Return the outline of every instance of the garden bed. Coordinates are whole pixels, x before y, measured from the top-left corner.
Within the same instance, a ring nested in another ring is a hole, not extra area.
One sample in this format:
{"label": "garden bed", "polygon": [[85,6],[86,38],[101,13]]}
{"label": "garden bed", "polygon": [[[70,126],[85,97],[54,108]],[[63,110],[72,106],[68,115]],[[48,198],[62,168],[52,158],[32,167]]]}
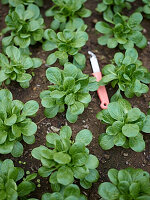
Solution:
{"label": "garden bed", "polygon": [[[43,65],[39,68],[34,70],[35,74],[32,80],[30,87],[26,89],[21,88],[18,83],[13,82],[9,85],[7,87],[12,93],[15,99],[25,102],[32,99],[38,101],[40,108],[36,116],[33,120],[38,126],[38,130],[36,134],[36,142],[32,145],[23,144],[24,148],[24,154],[19,158],[14,158],[10,155],[0,155],[0,159],[11,158],[17,167],[21,166],[26,170],[32,172],[36,172],[40,166],[40,162],[39,162],[31,156],[31,150],[34,148],[45,144],[45,137],[48,132],[58,132],[61,126],[68,124],[73,129],[73,139],[76,133],[82,129],[87,128],[93,133],[93,139],[89,147],[91,153],[97,156],[100,162],[98,169],[100,174],[100,178],[98,182],[92,185],[90,189],[86,190],[82,190],[84,194],[86,194],[89,200],[98,200],[99,196],[97,193],[98,187],[100,183],[108,180],[107,173],[110,168],[122,169],[130,166],[144,169],[150,173],[150,138],[149,134],[144,134],[144,138],[146,142],[146,150],[138,154],[130,149],[124,149],[120,147],[116,147],[108,151],[103,151],[98,144],[98,136],[105,131],[106,126],[96,119],[96,115],[100,110],[100,103],[96,92],[91,93],[93,99],[82,115],[80,115],[76,123],[70,124],[65,117],[65,113],[59,114],[54,119],[47,119],[44,115],[44,109],[41,105],[39,96],[41,91],[46,90],[49,83],[45,76],[45,72],[48,67],[45,63],[48,53],[42,50],[41,44],[38,43],[30,49],[34,57],[40,57],[43,61]],[[82,53],[86,55],[87,61],[86,67],[84,71],[87,74],[92,74],[92,71],[89,59],[88,50],[90,50],[96,54],[100,65],[102,67],[107,64],[109,64],[115,53],[118,49],[109,49],[105,46],[98,45],[97,40],[99,34],[94,28],[96,22],[102,20],[102,16],[97,12],[95,11],[98,1],[96,0],[88,0],[85,6],[92,11],[92,16],[86,19],[85,22],[88,25],[87,32],[89,36],[89,40],[82,49]],[[135,97],[131,99],[128,99],[131,103],[133,107],[138,107],[142,112],[146,113],[148,109],[148,104],[150,101],[150,91],[140,97]],[[41,199],[41,194],[51,191],[47,178],[38,177],[41,179],[41,187],[39,187],[32,193],[32,197]],[[143,63],[150,71],[150,44],[145,48],[139,51],[139,58]],[[7,5],[2,5],[0,2],[0,30],[5,27],[4,19],[7,14],[9,9]],[[41,9],[41,12],[45,20],[46,27],[48,28],[50,23],[50,18],[45,17],[44,13],[51,5],[51,1],[45,0],[44,5]],[[142,25],[144,28],[144,34],[150,42],[150,31],[149,20],[143,19]],[[109,97],[111,97],[117,91],[109,85],[106,87]],[[139,5],[138,3],[133,3],[133,8],[130,12],[128,11],[125,13],[128,15],[134,11]],[[20,160],[25,164],[18,164]],[[0,51],[2,50],[0,40]],[[53,65],[59,67],[58,63]]]}

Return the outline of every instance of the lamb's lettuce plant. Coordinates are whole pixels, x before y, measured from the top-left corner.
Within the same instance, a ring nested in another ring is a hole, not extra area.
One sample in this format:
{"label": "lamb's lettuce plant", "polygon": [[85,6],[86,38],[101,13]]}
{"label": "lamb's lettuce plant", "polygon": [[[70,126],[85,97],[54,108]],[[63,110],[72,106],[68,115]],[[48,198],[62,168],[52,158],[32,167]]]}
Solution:
{"label": "lamb's lettuce plant", "polygon": [[40,200],[49,200],[51,199],[58,200],[56,199],[61,200],[87,200],[86,196],[80,193],[80,188],[75,184],[71,184],[67,186],[62,186],[61,190],[59,191],[61,192],[47,193],[46,193],[42,195],[42,199]]}
{"label": "lamb's lettuce plant", "polygon": [[101,13],[103,13],[103,17],[105,21],[112,23],[113,22],[113,18],[114,14],[119,13],[121,13],[124,8],[127,8],[128,10],[131,9],[131,2],[133,2],[136,0],[102,0],[102,2],[98,4],[96,10]]}
{"label": "lamb's lettuce plant", "polygon": [[29,87],[29,83],[33,76],[26,72],[29,69],[34,69],[40,67],[42,63],[42,60],[39,58],[31,58],[27,55],[23,54],[23,52],[18,48],[14,46],[8,46],[6,49],[6,55],[2,53],[0,53],[0,83],[1,85],[4,81],[6,84],[10,84],[11,81],[17,81],[23,89]]}
{"label": "lamb's lettuce plant", "polygon": [[28,101],[24,105],[24,103],[18,100],[14,100],[10,91],[5,89],[1,89],[3,90],[0,90],[0,154],[7,154],[11,153],[14,157],[18,157],[22,155],[23,151],[23,145],[21,144],[21,140],[23,140],[28,144],[32,144],[35,142],[35,138],[34,134],[36,133],[37,129],[37,125],[33,122],[32,121],[30,117],[34,115],[35,115],[39,108],[39,106],[37,102],[33,100]]}
{"label": "lamb's lettuce plant", "polygon": [[98,22],[97,21],[96,27],[95,27],[97,31],[105,35],[103,36],[102,36],[98,39],[98,43],[101,45],[107,45],[108,48],[114,48],[118,46],[118,44],[121,49],[123,48],[125,49],[132,48],[135,46],[139,47],[140,48],[144,48],[147,44],[147,40],[145,36],[143,35],[141,31],[143,30],[142,26],[140,25],[143,19],[142,14],[138,12],[134,12],[130,17],[124,16],[118,13],[114,15],[112,24],[110,25],[107,23],[102,21]]}
{"label": "lamb's lettuce plant", "polygon": [[77,133],[75,140],[71,140],[72,134],[72,129],[68,126],[63,126],[60,130],[60,134],[54,133],[48,133],[46,137],[46,146],[40,146],[32,150],[32,156],[37,159],[41,161],[42,165],[38,171],[39,175],[43,177],[49,177],[49,181],[51,185],[53,191],[59,192],[61,185],[67,186],[73,183],[75,178],[80,180],[80,184],[83,188],[87,189],[91,187],[93,183],[97,181],[99,177],[99,173],[96,169],[99,164],[97,157],[91,154],[86,146],[89,145],[92,140],[92,133],[88,129],[84,129]]}
{"label": "lamb's lettuce plant", "polygon": [[55,52],[51,53],[48,57],[46,63],[49,65],[51,65],[55,63],[58,58],[60,63],[60,64],[64,65],[69,60],[69,56],[71,56],[73,59],[73,63],[80,68],[82,68],[85,66],[86,60],[85,56],[83,54],[79,53],[80,49],[85,45],[88,39],[88,35],[85,31],[85,27],[82,28],[84,29],[78,29],[74,31],[69,29],[64,29],[63,32],[58,32],[57,34],[54,30],[50,29],[45,30],[44,34],[44,38],[47,40],[43,43],[43,49],[46,51],[50,51],[55,50]]}
{"label": "lamb's lettuce plant", "polygon": [[77,121],[78,115],[83,114],[84,110],[88,105],[91,100],[91,96],[88,91],[94,91],[98,89],[98,81],[97,83],[95,77],[89,77],[89,75],[83,74],[81,70],[72,64],[67,62],[64,66],[64,70],[60,70],[59,68],[55,67],[48,68],[46,72],[46,76],[49,81],[54,85],[49,85],[49,90],[44,90],[40,95],[42,105],[45,107],[45,115],[47,118],[51,118],[56,117],[57,113],[64,112],[65,110],[65,105],[67,106],[66,119],[71,123],[73,123]]}
{"label": "lamb's lettuce plant", "polygon": [[76,26],[81,27],[84,23],[85,22],[81,19],[84,18],[88,17],[91,15],[91,11],[90,10],[85,8],[84,5],[84,3],[88,0],[77,0],[79,1],[73,0],[52,0],[54,4],[51,8],[46,11],[46,16],[50,17],[48,16],[54,17],[54,19],[51,24],[51,28],[54,30],[60,29],[62,31],[69,26],[71,30],[76,23]]}
{"label": "lamb's lettuce plant", "polygon": [[137,108],[132,108],[130,103],[126,100],[124,99],[120,99],[116,102],[113,102],[108,105],[108,109],[103,110],[101,111],[97,114],[97,118],[102,122],[108,125],[106,131],[106,133],[102,133],[99,138],[99,144],[102,148],[102,149],[106,150],[110,149],[116,145],[117,146],[121,146],[124,148],[130,148],[134,151],[139,152],[143,151],[145,148],[145,142],[141,133],[142,132],[146,133],[150,133],[150,117],[148,114],[147,116]]}
{"label": "lamb's lettuce plant", "polygon": [[14,8],[16,9],[10,9],[8,14],[5,19],[5,22],[7,26],[3,31],[3,33],[10,32],[10,36],[7,36],[2,39],[2,42],[3,46],[8,46],[14,44],[22,48],[26,48],[30,46],[28,45],[34,45],[37,41],[41,41],[44,32],[43,27],[44,29],[44,20],[41,16],[40,14],[40,10],[38,6],[33,4],[29,4],[26,9],[26,7],[22,4],[19,4],[19,5]]}
{"label": "lamb's lettuce plant", "polygon": [[104,75],[101,81],[100,82],[101,85],[106,85],[111,82],[112,87],[118,86],[119,87],[119,91],[123,91],[126,97],[131,98],[135,95],[139,97],[140,96],[144,93],[148,93],[149,88],[146,84],[150,84],[150,73],[147,68],[143,67],[142,63],[138,58],[138,53],[135,48],[130,48],[126,50],[125,54],[119,52],[114,55],[114,58],[111,64],[106,65],[102,70],[103,75]]}
{"label": "lamb's lettuce plant", "polygon": [[150,0],[142,0],[142,1],[145,5],[141,7],[138,8],[137,11],[142,12],[146,15],[147,18],[150,19]]}
{"label": "lamb's lettuce plant", "polygon": [[35,4],[41,7],[42,5],[43,7],[43,0],[1,0],[2,4],[8,4],[12,7],[15,7],[19,5],[20,4],[28,5],[31,4]]}
{"label": "lamb's lettuce plant", "polygon": [[23,169],[19,167],[15,167],[13,161],[9,159],[7,159],[3,161],[0,161],[0,199],[3,200],[26,200],[28,195],[33,191],[34,191],[36,187],[32,180],[36,178],[37,174],[35,173],[29,175],[25,177],[24,176],[24,171]]}
{"label": "lamb's lettuce plant", "polygon": [[150,198],[150,174],[142,169],[127,168],[125,169],[119,170],[115,169],[111,169],[108,171],[108,175],[110,182],[107,182],[101,183],[98,189],[98,192],[102,199],[107,200],[149,200]]}

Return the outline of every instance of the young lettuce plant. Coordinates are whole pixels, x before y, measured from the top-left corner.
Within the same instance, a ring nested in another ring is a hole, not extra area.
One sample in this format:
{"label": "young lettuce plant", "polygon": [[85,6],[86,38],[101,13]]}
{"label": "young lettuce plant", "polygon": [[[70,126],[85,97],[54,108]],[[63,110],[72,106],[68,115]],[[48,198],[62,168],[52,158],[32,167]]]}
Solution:
{"label": "young lettuce plant", "polygon": [[134,2],[136,0],[104,0],[100,3],[99,3],[96,9],[98,12],[103,13],[103,17],[105,21],[112,23],[113,22],[113,18],[114,14],[121,13],[124,8],[127,8],[128,10],[131,9],[131,5],[130,2]]}
{"label": "young lettuce plant", "polygon": [[80,193],[80,188],[75,184],[71,184],[65,187],[62,187],[60,192],[48,193],[44,193],[46,194],[42,195],[42,199],[40,200],[48,200],[52,199],[56,200],[54,199],[65,200],[87,200],[86,196]]}
{"label": "young lettuce plant", "polygon": [[149,88],[146,84],[150,84],[150,73],[147,68],[143,67],[142,62],[138,60],[138,53],[135,48],[130,48],[126,50],[125,55],[124,54],[120,52],[115,54],[112,63],[105,66],[102,70],[103,75],[104,75],[101,81],[100,80],[100,85],[106,85],[110,82],[113,88],[117,85],[119,87],[119,91],[123,91],[126,97],[131,98],[135,95],[139,97],[140,96],[144,93],[148,93]]}
{"label": "young lettuce plant", "polygon": [[98,192],[101,197],[106,200],[149,200],[150,198],[150,174],[147,172],[142,170],[142,169],[127,168],[125,169],[119,170],[119,171],[115,169],[111,169],[108,171],[108,175],[110,182],[107,182],[101,183],[98,189]]}
{"label": "young lettuce plant", "polygon": [[51,8],[46,11],[46,16],[49,17],[54,17],[54,19],[51,24],[51,28],[54,30],[60,29],[62,31],[69,25],[70,28],[72,28],[72,23],[77,22],[78,27],[82,26],[84,23],[84,21],[82,19],[82,18],[86,18],[90,16],[91,15],[91,11],[90,10],[85,8],[84,5],[84,3],[88,0],[77,0],[79,1],[73,0],[52,0],[54,4]]}
{"label": "young lettuce plant", "polygon": [[30,46],[28,45],[34,45],[37,41],[41,41],[44,32],[43,27],[44,29],[44,20],[41,16],[39,7],[33,4],[28,5],[26,9],[23,4],[18,4],[20,5],[16,6],[14,10],[10,9],[8,14],[5,19],[5,22],[7,26],[3,31],[3,33],[6,33],[7,31],[11,31],[11,35],[3,38],[2,42],[3,46],[8,46],[14,44],[22,48],[26,48]]}
{"label": "young lettuce plant", "polygon": [[5,81],[6,84],[10,84],[11,81],[17,81],[23,89],[29,87],[29,83],[32,78],[32,76],[28,73],[25,71],[29,69],[34,69],[40,67],[42,63],[42,60],[38,58],[31,58],[28,56],[23,54],[21,50],[18,48],[14,46],[8,46],[6,49],[6,55],[0,53],[0,84],[1,84]]}
{"label": "young lettuce plant", "polygon": [[5,89],[1,89],[3,90],[0,90],[0,154],[6,154],[11,153],[14,157],[18,157],[22,155],[23,151],[23,145],[19,142],[23,139],[27,144],[32,144],[36,141],[34,135],[37,130],[37,125],[29,118],[34,115],[35,115],[39,108],[39,106],[37,102],[33,100],[31,100],[25,103],[25,104],[18,100],[14,100],[10,91]]}
{"label": "young lettuce plant", "polygon": [[145,5],[142,7],[140,7],[136,10],[139,12],[143,12],[146,16],[146,18],[150,19],[150,0],[142,0],[142,1]]}
{"label": "young lettuce plant", "polygon": [[108,125],[106,131],[106,133],[102,133],[99,138],[99,143],[102,149],[107,150],[111,149],[114,145],[118,146],[122,146],[124,148],[130,148],[134,151],[138,152],[142,152],[144,150],[145,146],[145,141],[143,140],[143,136],[140,132],[150,133],[150,117],[149,115],[147,116],[137,108],[132,108],[130,103],[126,100],[124,99],[120,99],[116,102],[113,102],[108,105],[108,109],[104,110],[103,110],[97,114],[97,119],[101,120],[104,123]]}
{"label": "young lettuce plant", "polygon": [[43,5],[43,0],[2,0],[2,2],[1,0],[2,4],[8,4],[12,7],[15,7],[19,5],[20,4],[28,5],[31,4],[35,4],[39,6],[40,7],[44,6]]}
{"label": "young lettuce plant", "polygon": [[42,165],[38,171],[39,175],[43,177],[49,177],[49,181],[51,185],[53,191],[59,192],[61,185],[67,186],[73,183],[75,178],[80,180],[80,184],[83,188],[87,189],[91,187],[93,183],[97,181],[99,177],[99,173],[96,169],[99,164],[97,157],[89,153],[89,151],[86,147],[92,140],[92,134],[89,130],[85,129],[80,131],[76,136],[75,141],[70,139],[72,135],[72,129],[68,126],[63,126],[60,131],[59,135],[55,133],[48,133],[46,137],[46,143],[47,147],[43,146],[40,146],[32,150],[32,156],[37,159],[41,161]]}
{"label": "young lettuce plant", "polygon": [[33,191],[34,191],[36,187],[32,180],[36,178],[37,174],[35,173],[29,175],[25,177],[24,176],[24,171],[23,169],[19,167],[15,167],[13,161],[9,159],[7,159],[3,161],[0,161],[0,183],[1,181],[0,188],[1,200],[26,200],[28,195]]}
{"label": "young lettuce plant", "polygon": [[60,63],[60,64],[64,65],[69,60],[69,56],[73,57],[73,64],[77,65],[80,69],[81,68],[85,67],[86,59],[84,55],[80,53],[79,52],[79,51],[86,43],[88,39],[88,34],[83,30],[85,30],[84,27],[82,31],[82,29],[79,29],[75,31],[67,29],[64,29],[63,32],[58,32],[57,34],[54,30],[50,29],[45,30],[44,35],[44,36],[46,40],[43,44],[43,49],[46,51],[50,51],[55,50],[55,52],[50,54],[47,59],[46,63],[49,65],[51,65],[55,63],[58,58]]}
{"label": "young lettuce plant", "polygon": [[49,90],[44,90],[46,91],[41,92],[40,97],[42,100],[41,102],[43,107],[45,107],[45,115],[47,118],[51,118],[56,117],[57,113],[64,112],[65,110],[65,105],[67,105],[67,109],[66,116],[67,120],[71,123],[73,123],[77,121],[78,115],[82,114],[84,112],[84,108],[86,108],[91,100],[91,96],[88,91],[94,91],[98,89],[98,83],[97,83],[95,78],[82,73],[82,71],[72,64],[67,62],[64,66],[64,70],[60,70],[60,69],[56,67],[52,67],[48,69],[47,68],[46,75],[47,79],[54,84],[49,86]]}
{"label": "young lettuce plant", "polygon": [[143,18],[140,12],[134,12],[130,17],[124,16],[118,13],[114,15],[113,19],[112,26],[107,23],[101,21],[97,23],[95,27],[97,31],[105,35],[103,36],[102,36],[98,39],[98,43],[101,45],[107,45],[108,48],[114,48],[118,46],[118,44],[121,49],[124,48],[124,49],[133,48],[135,45],[140,48],[144,48],[147,44],[147,40],[146,38],[141,32],[143,29],[141,25],[139,24],[142,22]]}

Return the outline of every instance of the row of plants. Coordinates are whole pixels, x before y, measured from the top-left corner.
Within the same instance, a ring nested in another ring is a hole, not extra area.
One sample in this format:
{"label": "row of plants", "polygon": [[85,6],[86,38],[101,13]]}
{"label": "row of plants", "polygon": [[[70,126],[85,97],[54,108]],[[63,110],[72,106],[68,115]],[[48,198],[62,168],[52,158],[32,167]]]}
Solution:
{"label": "row of plants", "polygon": [[[132,108],[131,104],[126,100],[122,98],[120,91],[124,92],[125,96],[129,98],[147,93],[149,89],[146,84],[150,84],[150,73],[142,64],[138,58],[138,54],[134,47],[144,48],[147,44],[147,40],[142,33],[141,22],[143,18],[139,11],[128,17],[122,14],[124,7],[130,8],[130,2],[134,0],[122,1],[111,1],[103,0],[103,3],[98,5],[97,10],[104,13],[104,18],[110,25],[105,22],[98,22],[95,29],[104,35],[97,40],[100,45],[107,45],[110,49],[119,46],[121,50],[126,49],[125,53],[119,52],[115,54],[111,64],[105,66],[102,72],[104,76],[99,84],[94,77],[90,77],[82,72],[86,63],[86,58],[80,51],[88,40],[88,35],[86,31],[87,26],[82,19],[91,15],[91,11],[84,7],[85,0],[81,0],[77,2],[74,0],[53,0],[54,5],[50,9],[46,11],[46,16],[54,18],[49,28],[45,30],[44,20],[41,16],[39,6],[42,6],[42,0],[10,1],[2,1],[10,6],[9,12],[5,19],[7,27],[1,31],[4,34],[10,34],[2,39],[3,53],[0,53],[0,80],[1,84],[9,84],[13,81],[17,81],[22,88],[28,88],[32,75],[26,71],[40,67],[42,63],[41,59],[37,58],[31,58],[31,53],[29,47],[37,42],[41,42],[44,51],[52,51],[48,57],[46,63],[52,66],[58,59],[60,64],[64,66],[63,71],[57,67],[51,67],[46,70],[46,76],[50,83],[49,89],[41,92],[40,96],[42,105],[45,109],[44,113],[47,118],[52,118],[66,110],[66,119],[71,123],[75,123],[80,115],[91,101],[90,91],[96,91],[100,85],[105,85],[111,82],[112,87],[118,86],[118,91],[112,98],[108,108],[98,113],[97,118],[102,122],[108,125],[105,133],[99,135],[99,143],[102,149],[107,150],[115,146],[121,146],[124,148],[131,148],[133,151],[140,152],[145,149],[145,143],[141,132],[150,133],[150,114],[146,115],[137,108]],[[96,169],[99,164],[97,157],[91,154],[87,147],[92,140],[92,133],[86,129],[80,131],[74,140],[71,139],[72,133],[70,126],[65,126],[60,129],[60,134],[52,133],[48,133],[46,137],[46,146],[35,147],[32,151],[32,156],[36,159],[41,161],[42,165],[38,170],[38,174],[43,177],[49,177],[49,181],[53,193],[47,193],[42,196],[42,200],[54,199],[67,200],[86,199],[86,196],[81,194],[78,186],[74,184],[74,179],[79,179],[81,187],[88,190],[99,178],[99,174]],[[37,125],[30,119],[37,113],[39,106],[37,102],[32,100],[25,103],[25,104],[18,100],[14,100],[10,90],[0,89],[0,125],[1,129],[0,142],[0,154],[6,154],[10,153],[15,157],[21,156],[23,152],[22,140],[28,144],[33,144],[35,141],[35,134],[37,130]],[[149,190],[150,184],[149,174],[141,170],[132,168],[118,171],[113,169],[108,172],[109,179],[112,183],[102,183],[99,188],[98,192],[101,197],[106,200],[128,199],[147,200],[150,196]],[[4,160],[1,165],[0,174],[2,183],[0,189],[4,199],[28,199],[26,196],[35,189],[35,185],[31,181],[36,178],[36,174],[29,175],[20,183],[16,184],[24,175],[21,169],[15,168],[11,160]],[[26,193],[22,194],[25,189]],[[32,198],[29,200],[36,200]]]}
{"label": "row of plants", "polygon": [[[129,199],[144,200],[149,200],[150,192],[149,187],[150,189],[150,174],[147,172],[140,169],[128,168],[121,170],[111,169],[108,171],[108,175],[110,182],[105,182],[100,185],[98,189],[98,192],[102,199],[110,200],[114,200],[123,199],[125,200]],[[0,177],[1,183],[0,181],[1,187],[0,191],[1,193],[1,199],[3,200],[7,199],[8,200],[17,200],[18,198],[21,200],[39,200],[34,198],[27,198],[26,196],[35,190],[35,185],[32,181],[36,178],[37,174],[36,173],[25,176],[23,169],[19,167],[15,167],[13,161],[9,159],[0,162]],[[66,186],[62,185],[58,190],[58,186],[56,191],[52,193],[47,193],[43,194],[41,200],[81,200],[87,200],[86,196],[80,193],[79,187],[75,184],[70,184]],[[53,184],[56,184],[56,180],[57,176],[56,176],[55,172],[51,175],[50,179]],[[87,176],[88,181],[92,181],[92,176]],[[58,175],[58,179],[62,181],[62,177]],[[68,171],[65,171],[65,175],[66,173]]]}

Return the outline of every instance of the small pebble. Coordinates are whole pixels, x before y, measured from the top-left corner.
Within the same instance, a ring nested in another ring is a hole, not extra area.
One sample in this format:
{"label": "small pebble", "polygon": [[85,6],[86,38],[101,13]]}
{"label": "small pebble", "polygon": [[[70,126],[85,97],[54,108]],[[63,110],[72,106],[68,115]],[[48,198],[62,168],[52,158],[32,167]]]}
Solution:
{"label": "small pebble", "polygon": [[125,162],[127,166],[129,163],[128,161]]}
{"label": "small pebble", "polygon": [[104,154],[104,158],[108,160],[110,159],[110,155],[106,154]]}
{"label": "small pebble", "polygon": [[96,23],[99,21],[97,19],[93,19],[93,23],[97,24]]}
{"label": "small pebble", "polygon": [[51,130],[54,132],[59,132],[60,130],[60,129],[54,126],[51,126]]}
{"label": "small pebble", "polygon": [[123,153],[123,156],[128,157],[128,153]]}

